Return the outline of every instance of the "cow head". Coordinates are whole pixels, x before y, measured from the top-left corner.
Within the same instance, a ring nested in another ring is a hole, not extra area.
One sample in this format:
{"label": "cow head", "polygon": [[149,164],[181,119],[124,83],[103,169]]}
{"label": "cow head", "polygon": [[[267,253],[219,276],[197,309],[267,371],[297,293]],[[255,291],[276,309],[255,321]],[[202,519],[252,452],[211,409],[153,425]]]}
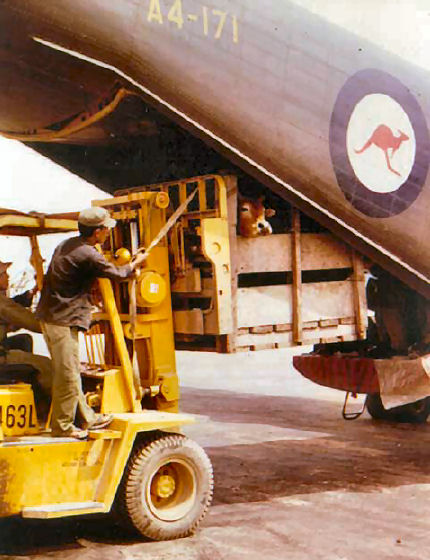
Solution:
{"label": "cow head", "polygon": [[270,235],[272,232],[272,227],[266,218],[272,217],[275,213],[275,210],[271,209],[266,209],[263,204],[264,196],[255,199],[239,197],[238,202],[238,210],[239,234],[245,237],[256,237],[262,235]]}

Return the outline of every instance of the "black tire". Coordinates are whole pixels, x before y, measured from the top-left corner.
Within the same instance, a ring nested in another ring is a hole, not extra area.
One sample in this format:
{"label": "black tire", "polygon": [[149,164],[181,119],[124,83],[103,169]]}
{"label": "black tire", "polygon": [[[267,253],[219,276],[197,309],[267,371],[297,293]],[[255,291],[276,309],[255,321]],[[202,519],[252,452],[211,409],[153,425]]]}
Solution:
{"label": "black tire", "polygon": [[181,435],[162,435],[151,440],[138,444],[133,451],[128,463],[117,497],[117,512],[125,525],[136,530],[143,536],[153,540],[167,540],[188,536],[193,533],[205,515],[212,500],[213,488],[213,470],[210,460],[202,448],[195,442]]}
{"label": "black tire", "polygon": [[366,407],[371,417],[377,420],[384,420],[402,423],[413,423],[417,424],[426,422],[430,412],[430,397],[427,397],[418,401],[389,409],[385,409],[382,403],[381,398],[379,393],[373,393],[366,396]]}

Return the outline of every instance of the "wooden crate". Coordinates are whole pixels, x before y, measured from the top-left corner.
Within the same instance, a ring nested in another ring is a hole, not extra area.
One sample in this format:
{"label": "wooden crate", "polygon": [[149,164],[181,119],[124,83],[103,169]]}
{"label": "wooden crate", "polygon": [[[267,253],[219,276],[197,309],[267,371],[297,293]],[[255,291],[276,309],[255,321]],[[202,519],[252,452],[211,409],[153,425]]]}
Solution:
{"label": "wooden crate", "polygon": [[[353,254],[329,234],[302,234],[302,271],[321,270],[340,270],[351,269],[351,275],[344,281],[325,281],[300,283],[300,296],[295,309],[293,293],[296,288],[293,283],[277,285],[245,287],[237,287],[235,291],[235,312],[237,319],[237,328],[235,346],[257,346],[270,343],[277,345],[311,344],[329,339],[336,341],[358,339],[358,327],[363,332],[366,326],[366,317],[364,275],[354,274]],[[236,285],[240,274],[292,271],[292,234],[282,234],[254,239],[237,238],[236,264]],[[356,317],[359,305],[360,315]]]}
{"label": "wooden crate", "polygon": [[[245,238],[237,235],[236,219],[237,213],[237,199],[234,187],[230,188],[228,202],[231,259],[232,307],[234,329],[225,346],[229,351],[255,350],[321,343],[357,340],[366,338],[367,310],[364,269],[362,259],[349,247],[328,232],[318,233],[301,233],[299,211],[293,211],[291,232],[255,238]],[[256,285],[260,276],[263,284],[267,284],[267,277],[274,273],[286,275],[286,282],[273,285]],[[241,287],[241,279],[253,274],[253,286]],[[308,281],[313,275],[319,281]],[[336,281],[336,276],[343,278]]]}
{"label": "wooden crate", "polygon": [[300,212],[293,209],[289,232],[254,238],[243,238],[237,234],[237,179],[233,176],[203,176],[144,188],[163,190],[171,195],[171,213],[184,201],[189,192],[197,188],[198,194],[169,234],[169,248],[171,259],[171,285],[176,344],[181,348],[227,352],[273,348],[323,342],[351,341],[365,337],[367,318],[364,271],[361,258],[346,245],[327,232],[305,233],[300,230]]}

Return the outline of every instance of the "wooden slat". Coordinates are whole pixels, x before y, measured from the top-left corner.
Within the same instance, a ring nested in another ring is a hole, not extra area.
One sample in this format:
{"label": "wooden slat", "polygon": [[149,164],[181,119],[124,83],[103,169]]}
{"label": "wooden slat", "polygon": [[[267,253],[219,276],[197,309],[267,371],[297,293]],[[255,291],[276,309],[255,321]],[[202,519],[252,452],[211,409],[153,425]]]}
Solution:
{"label": "wooden slat", "polygon": [[251,345],[250,348],[251,351],[258,351],[262,350],[275,349],[276,347],[276,343],[269,343],[265,344],[261,344]]}
{"label": "wooden slat", "polygon": [[265,325],[261,326],[250,327],[250,332],[253,334],[264,334],[272,332],[274,331],[273,325]]}
{"label": "wooden slat", "polygon": [[337,319],[327,319],[323,320],[320,320],[318,323],[320,327],[324,328],[329,327],[336,326],[338,325],[340,321]]}
{"label": "wooden slat", "polygon": [[[263,286],[247,288],[239,288],[237,296],[237,328],[267,325],[278,325],[292,323],[292,285],[279,285],[277,286]],[[349,318],[354,315],[354,303],[352,289],[352,282],[348,281],[342,282],[326,282],[307,284],[302,284],[302,295],[303,303],[302,314],[303,328],[307,328],[305,324],[311,321],[317,322],[321,320]]]}
{"label": "wooden slat", "polygon": [[[322,340],[334,339],[338,340],[351,340],[355,339],[355,325],[338,325],[337,327],[306,329],[303,330],[303,344],[319,343]],[[265,334],[249,334],[238,335],[236,339],[237,348],[242,347],[260,346],[270,344],[275,344],[287,346],[294,346],[293,335],[292,331],[288,332],[273,332]]]}
{"label": "wooden slat", "polygon": [[199,180],[198,183],[198,188],[199,206],[199,210],[200,212],[205,211],[207,210],[206,191],[206,184],[204,180]]}
{"label": "wooden slat", "polygon": [[340,319],[340,323],[343,324],[355,324],[355,317],[353,316],[351,317],[345,317]]}
{"label": "wooden slat", "polygon": [[292,294],[293,316],[293,341],[297,343],[302,343],[302,274],[301,251],[300,218],[299,210],[293,209],[292,214],[292,269],[293,273]]}
{"label": "wooden slat", "polygon": [[366,338],[367,319],[366,300],[364,278],[364,269],[363,262],[359,255],[354,251],[352,251],[353,273],[353,283],[354,303],[357,332],[357,338],[362,340]]}
{"label": "wooden slat", "polygon": [[[237,265],[239,273],[266,272],[280,272],[292,270],[292,248],[291,234],[275,234],[277,235],[264,236],[256,238],[237,237]],[[331,233],[320,233],[316,234],[301,233],[302,270],[324,270],[340,268],[348,268],[352,266],[351,257],[349,250],[346,245],[339,241]]]}
{"label": "wooden slat", "polygon": [[285,332],[292,331],[292,324],[290,323],[283,323],[285,324],[280,324],[274,325],[274,331],[277,332]]}
{"label": "wooden slat", "polygon": [[308,321],[303,324],[303,328],[306,329],[317,329],[320,325],[320,321]]}
{"label": "wooden slat", "polygon": [[186,182],[181,181],[180,183],[179,181],[179,199],[181,205],[186,200],[187,196],[186,186]]}

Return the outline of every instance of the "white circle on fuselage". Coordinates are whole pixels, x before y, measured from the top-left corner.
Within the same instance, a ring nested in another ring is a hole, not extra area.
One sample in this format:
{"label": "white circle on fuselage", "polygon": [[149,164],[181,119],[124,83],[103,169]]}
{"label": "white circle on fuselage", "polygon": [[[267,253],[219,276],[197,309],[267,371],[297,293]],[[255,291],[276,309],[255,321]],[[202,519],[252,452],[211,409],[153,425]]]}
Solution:
{"label": "white circle on fuselage", "polygon": [[362,98],[355,107],[352,113],[348,124],[346,137],[348,158],[356,176],[365,187],[374,192],[381,193],[387,193],[395,191],[407,180],[415,161],[416,143],[414,131],[408,116],[399,103],[389,96],[384,94],[369,94]]}

